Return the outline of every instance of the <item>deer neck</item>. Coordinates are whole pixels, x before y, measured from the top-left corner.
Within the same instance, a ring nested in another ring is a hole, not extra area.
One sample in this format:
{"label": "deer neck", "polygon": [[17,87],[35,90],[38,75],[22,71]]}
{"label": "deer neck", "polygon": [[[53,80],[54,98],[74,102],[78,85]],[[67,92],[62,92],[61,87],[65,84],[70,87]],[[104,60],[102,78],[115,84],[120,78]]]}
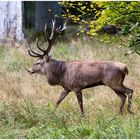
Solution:
{"label": "deer neck", "polygon": [[49,84],[52,85],[59,85],[61,82],[63,78],[63,75],[65,70],[64,66],[64,62],[63,61],[59,61],[55,60],[51,59],[53,60],[50,60],[47,72],[47,79]]}

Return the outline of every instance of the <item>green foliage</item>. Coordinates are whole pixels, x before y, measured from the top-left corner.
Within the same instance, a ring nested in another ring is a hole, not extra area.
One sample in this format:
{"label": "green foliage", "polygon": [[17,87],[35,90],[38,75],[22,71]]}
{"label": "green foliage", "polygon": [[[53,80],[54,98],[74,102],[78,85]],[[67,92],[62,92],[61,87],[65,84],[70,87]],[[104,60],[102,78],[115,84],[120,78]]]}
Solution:
{"label": "green foliage", "polygon": [[91,24],[94,22],[91,22],[97,20],[101,13],[101,11],[105,8],[99,3],[103,3],[102,2],[98,2],[98,3],[93,1],[79,2],[81,1],[76,2],[78,1],[64,1],[60,2],[60,3],[64,10],[63,10],[64,12],[63,17],[67,17],[67,18],[71,19],[72,22],[80,24],[79,28],[81,33],[85,33],[84,29],[90,26],[92,26],[93,27],[97,25]]}
{"label": "green foliage", "polygon": [[133,50],[138,54],[140,55],[140,34],[137,34],[133,36],[131,35],[129,38],[127,46],[131,48]]}
{"label": "green foliage", "polygon": [[139,54],[140,50],[139,46],[140,44],[139,40],[140,32],[140,13],[140,3],[135,1],[130,1],[132,2],[104,2],[104,6],[107,8],[102,12],[102,15],[98,18],[97,23],[102,26],[102,25],[107,24],[116,24],[116,25],[121,27],[122,29],[122,34],[124,35],[129,34],[129,42],[124,45],[129,47],[137,53]]}
{"label": "green foliage", "polygon": [[[67,115],[62,112],[59,112],[59,114],[55,113],[50,109],[50,105],[45,105],[47,106],[38,107],[34,108],[35,114],[34,119],[39,121],[35,122],[37,123],[31,123],[33,122],[29,119],[31,115],[25,117],[29,117],[28,119],[23,119],[19,113],[9,106],[10,107],[3,108],[3,114],[1,109],[0,114],[1,114],[0,118],[0,122],[5,119],[6,122],[3,124],[1,124],[0,133],[0,138],[27,138],[31,139],[38,138],[54,138],[52,139],[61,138],[81,138],[112,139],[117,139],[124,138],[122,139],[128,138],[126,139],[135,138],[140,138],[140,119],[135,117],[125,116],[125,119],[121,118],[120,116],[116,116],[104,115],[100,112],[97,112],[94,120],[90,123],[88,122],[88,118],[84,118],[80,120],[80,116],[75,119],[74,114],[70,114],[73,116],[67,116]],[[69,121],[70,117],[71,117],[73,123],[69,124]],[[24,114],[24,110],[20,110],[20,114]],[[16,106],[16,110],[18,110],[21,108],[18,106]],[[26,110],[26,114],[31,114]],[[8,116],[3,116],[4,113],[8,114],[6,115]],[[23,128],[25,129],[26,127],[26,131],[24,130],[23,132]],[[23,122],[20,121],[23,120]]]}
{"label": "green foliage", "polygon": [[[140,36],[140,10],[140,3],[137,1],[118,1],[100,2],[96,2],[92,1],[88,2],[77,2],[75,1],[71,2],[67,2],[63,1],[65,2],[61,2],[62,6],[68,9],[64,16],[66,16],[73,20],[75,22],[79,24],[79,28],[81,33],[84,33],[90,36],[95,36],[97,31],[99,31],[104,25],[113,24],[121,28],[121,33],[122,35],[126,35],[129,34],[129,42],[124,45],[127,46],[139,54],[139,48],[135,46],[138,45],[140,45],[139,41],[138,36]],[[71,12],[70,8],[76,8],[77,11],[75,12]],[[106,36],[102,36],[103,39]],[[79,35],[79,33],[76,34]],[[122,42],[119,43],[122,44]],[[130,46],[134,45],[133,46],[133,47]],[[77,14],[78,12],[78,16]],[[85,17],[86,15],[86,19]],[[133,34],[133,38],[132,36]]]}

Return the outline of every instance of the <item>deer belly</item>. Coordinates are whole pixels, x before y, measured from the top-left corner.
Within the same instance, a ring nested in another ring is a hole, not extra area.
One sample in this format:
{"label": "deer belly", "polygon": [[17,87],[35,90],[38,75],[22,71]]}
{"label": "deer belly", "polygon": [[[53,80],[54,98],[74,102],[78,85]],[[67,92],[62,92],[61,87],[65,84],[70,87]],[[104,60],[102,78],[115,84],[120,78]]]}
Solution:
{"label": "deer belly", "polygon": [[80,88],[92,87],[94,85],[99,85],[97,84],[101,83],[101,79],[100,79],[96,76],[91,76],[84,75],[80,76],[77,76],[69,78],[71,77],[69,77],[66,81],[65,83],[68,83],[66,84],[69,89]]}
{"label": "deer belly", "polygon": [[78,78],[78,83],[83,87],[87,87],[88,86],[97,84],[101,82],[101,79],[96,75],[92,76],[94,75],[91,76],[90,74],[90,76],[86,75],[84,76],[82,76]]}

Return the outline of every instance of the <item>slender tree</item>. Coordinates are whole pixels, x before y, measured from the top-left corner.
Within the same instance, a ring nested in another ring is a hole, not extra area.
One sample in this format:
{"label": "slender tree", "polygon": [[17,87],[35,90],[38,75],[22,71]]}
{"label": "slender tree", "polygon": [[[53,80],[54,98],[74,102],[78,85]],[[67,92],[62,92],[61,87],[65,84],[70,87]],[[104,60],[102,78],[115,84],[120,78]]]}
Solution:
{"label": "slender tree", "polygon": [[0,4],[0,38],[1,42],[6,41],[8,38],[9,37],[13,39],[13,40],[17,40],[20,41],[24,38],[23,31],[23,26],[22,9],[22,2],[20,1],[1,1]]}

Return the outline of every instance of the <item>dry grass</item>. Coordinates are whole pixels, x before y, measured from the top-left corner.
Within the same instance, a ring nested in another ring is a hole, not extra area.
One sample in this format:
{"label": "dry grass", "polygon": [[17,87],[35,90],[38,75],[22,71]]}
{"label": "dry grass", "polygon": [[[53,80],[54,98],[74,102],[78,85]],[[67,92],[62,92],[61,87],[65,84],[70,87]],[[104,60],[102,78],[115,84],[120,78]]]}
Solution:
{"label": "dry grass", "polygon": [[[0,59],[0,63],[1,67],[0,72],[0,102],[7,105],[18,104],[25,104],[28,99],[33,106],[41,106],[49,104],[54,105],[61,92],[62,88],[57,86],[53,87],[49,86],[45,77],[37,75],[30,75],[26,72],[24,68],[29,68],[35,60],[29,56],[28,57],[26,46],[21,46],[17,48],[3,48],[1,52]],[[77,39],[78,40],[73,40],[67,43],[61,42],[56,43],[51,53],[53,58],[61,60],[113,60],[122,62],[128,64],[129,73],[124,82],[127,87],[134,89],[133,106],[134,113],[138,116],[140,115],[140,97],[139,93],[140,89],[140,57],[135,53],[124,57],[124,53],[129,50],[126,48],[120,48],[116,47],[117,43],[112,44],[108,43],[104,44],[105,43],[100,43],[95,39],[91,40],[87,40]],[[93,121],[98,112],[102,112],[103,114],[114,115],[118,114],[119,104],[119,99],[115,93],[107,87],[101,86],[82,91],[84,95],[84,106],[86,115],[89,123]],[[59,113],[63,112],[66,116],[70,118],[69,123],[70,125],[76,122],[70,117],[77,116],[79,119],[79,108],[73,91],[61,104],[56,112]],[[128,115],[127,111],[125,110],[124,116]]]}
{"label": "dry grass", "polygon": [[[38,75],[30,75],[26,72],[24,68],[30,67],[35,60],[29,56],[28,56],[26,47],[20,46],[22,47],[16,48],[5,49],[3,53],[4,53],[5,57],[1,59],[1,65],[2,67],[0,71],[0,98],[5,102],[9,102],[13,100],[20,100],[20,92],[24,96],[30,98],[32,103],[37,105],[44,104],[48,102],[54,103],[58,97],[61,91],[61,87],[52,87],[47,84],[46,78]],[[129,56],[124,56],[124,53],[128,50],[125,48],[116,48],[117,44],[112,44],[111,47],[109,43],[107,44],[98,43],[96,40],[86,41],[77,40],[73,40],[67,44],[63,43],[57,43],[52,50],[53,58],[63,60],[113,60],[122,62],[127,64],[129,69],[129,74],[125,80],[125,85],[133,89],[134,89],[134,99],[139,98],[138,91],[140,88],[139,79],[140,81],[140,59],[137,54],[133,54]],[[84,102],[86,108],[87,104],[95,111],[91,112],[95,112],[97,108],[105,109],[105,107],[111,106],[111,109],[114,105],[117,111],[118,109],[115,104],[119,105],[114,101],[118,100],[117,96],[113,92],[113,91],[106,87],[100,86],[102,87],[97,87],[84,91]],[[72,104],[72,106],[77,103],[74,93],[71,93],[67,100],[68,104]],[[135,105],[134,103],[134,107],[136,107]],[[61,103],[64,104],[66,103]]]}

